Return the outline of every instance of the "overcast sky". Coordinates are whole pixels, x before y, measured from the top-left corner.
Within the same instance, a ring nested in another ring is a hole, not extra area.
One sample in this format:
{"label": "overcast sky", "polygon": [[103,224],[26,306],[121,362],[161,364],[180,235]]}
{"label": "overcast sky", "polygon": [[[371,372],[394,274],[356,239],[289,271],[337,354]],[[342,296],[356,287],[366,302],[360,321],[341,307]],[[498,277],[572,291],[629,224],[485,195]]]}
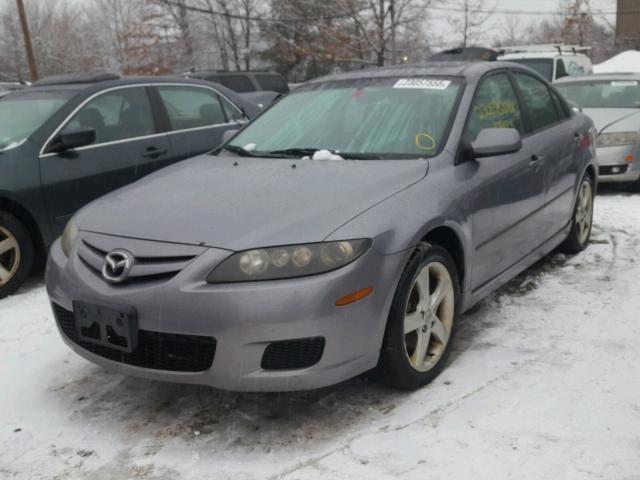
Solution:
{"label": "overcast sky", "polygon": [[[507,16],[516,16],[524,26],[541,18],[538,12],[557,12],[560,4],[560,0],[486,0],[486,6],[489,8],[495,5],[497,11],[514,11],[531,12],[528,14],[512,15],[502,14],[497,14],[487,21],[486,26],[486,34],[485,43],[490,44],[493,39],[500,34],[500,26],[504,23]],[[450,28],[446,20],[447,16],[456,14],[442,11],[432,11],[430,25],[438,36],[447,38]],[[615,12],[617,3],[617,0],[591,0],[591,6],[594,13],[601,12]],[[615,15],[608,15],[607,20],[612,23],[615,23]],[[442,6],[449,6],[447,1]],[[602,16],[596,15],[596,18],[602,18]]]}

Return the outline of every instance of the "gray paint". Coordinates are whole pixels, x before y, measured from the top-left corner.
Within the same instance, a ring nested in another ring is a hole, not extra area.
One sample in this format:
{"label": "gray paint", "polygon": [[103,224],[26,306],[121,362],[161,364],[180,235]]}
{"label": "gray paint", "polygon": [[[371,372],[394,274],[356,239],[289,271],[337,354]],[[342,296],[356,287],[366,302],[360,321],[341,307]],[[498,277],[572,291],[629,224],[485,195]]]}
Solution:
{"label": "gray paint", "polygon": [[[331,161],[252,159],[233,157],[199,157],[164,170],[89,205],[75,217],[82,237],[98,234],[104,248],[125,248],[134,242],[137,249],[148,249],[145,255],[159,255],[173,244],[199,244],[209,247],[175,277],[164,283],[113,287],[101,279],[77,259],[77,245],[68,260],[55,243],[47,270],[47,287],[51,300],[68,309],[73,299],[134,305],[141,313],[141,327],[158,331],[214,335],[220,347],[210,371],[198,375],[151,371],[110,362],[72,345],[77,352],[96,363],[134,375],[180,382],[199,383],[236,390],[291,390],[320,387],[352,377],[376,365],[391,302],[402,271],[414,247],[434,228],[447,228],[456,234],[463,247],[465,271],[461,286],[463,311],[559,245],[568,234],[579,182],[588,168],[597,168],[590,148],[580,148],[581,140],[594,126],[587,116],[577,113],[548,129],[522,137],[522,148],[514,153],[461,162],[458,153],[466,118],[478,82],[485,73],[507,68],[522,69],[505,63],[441,64],[424,67],[397,67],[332,76],[328,79],[407,75],[463,75],[467,85],[443,152],[430,160]],[[211,286],[204,281],[211,270],[233,251],[275,245],[370,237],[374,247],[354,263],[330,273],[300,279]],[[323,335],[328,345],[320,363],[303,371],[262,372],[259,359],[268,341]],[[332,305],[339,297],[371,285],[375,292],[360,302],[341,308]]]}

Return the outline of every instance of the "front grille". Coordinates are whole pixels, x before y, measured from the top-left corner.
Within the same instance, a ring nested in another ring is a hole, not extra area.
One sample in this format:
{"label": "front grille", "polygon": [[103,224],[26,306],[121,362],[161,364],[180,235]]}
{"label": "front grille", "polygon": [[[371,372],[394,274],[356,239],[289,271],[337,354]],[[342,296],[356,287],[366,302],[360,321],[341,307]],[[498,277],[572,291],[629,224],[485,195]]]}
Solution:
{"label": "front grille", "polygon": [[318,363],[322,356],[326,339],[322,337],[314,337],[292,340],[275,342],[268,345],[262,357],[261,367],[265,370],[274,370],[297,369],[307,368]]}
{"label": "front grille", "polygon": [[216,340],[211,337],[163,333],[144,330],[138,330],[138,345],[135,351],[129,353],[81,340],[77,334],[74,314],[54,303],[52,305],[56,320],[65,336],[74,343],[86,350],[107,359],[134,366],[160,370],[180,372],[200,372],[208,370],[211,366],[214,358],[216,347]]}
{"label": "front grille", "polygon": [[[624,165],[602,166],[599,167],[599,174],[602,175],[617,175],[626,173],[628,169],[629,165]],[[615,172],[613,170],[615,168],[619,170]]]}
{"label": "front grille", "polygon": [[[177,255],[175,256],[139,256],[135,257],[135,262],[127,279],[117,285],[127,285],[133,283],[156,281],[164,281],[172,278],[189,264],[197,255]],[[78,248],[78,257],[88,269],[102,279],[102,270],[106,257],[109,252],[86,240],[82,239]]]}

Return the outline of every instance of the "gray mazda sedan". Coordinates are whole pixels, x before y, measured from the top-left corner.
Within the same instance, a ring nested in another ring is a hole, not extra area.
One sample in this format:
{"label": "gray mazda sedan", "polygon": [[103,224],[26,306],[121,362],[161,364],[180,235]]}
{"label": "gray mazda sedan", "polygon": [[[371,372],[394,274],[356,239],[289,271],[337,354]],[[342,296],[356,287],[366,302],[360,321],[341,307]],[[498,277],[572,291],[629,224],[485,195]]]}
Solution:
{"label": "gray mazda sedan", "polygon": [[593,124],[589,118],[572,110],[550,84],[526,67],[500,62],[466,63],[449,62],[352,72],[314,80],[286,96],[243,129],[215,155],[199,156],[162,170],[90,204],[75,215],[52,248],[47,271],[47,288],[62,338],[78,354],[109,369],[141,377],[247,391],[280,391],[320,388],[376,368],[387,384],[404,389],[418,388],[435,378],[446,364],[460,315],[481,299],[560,245],[567,252],[580,252],[589,241],[597,177]]}

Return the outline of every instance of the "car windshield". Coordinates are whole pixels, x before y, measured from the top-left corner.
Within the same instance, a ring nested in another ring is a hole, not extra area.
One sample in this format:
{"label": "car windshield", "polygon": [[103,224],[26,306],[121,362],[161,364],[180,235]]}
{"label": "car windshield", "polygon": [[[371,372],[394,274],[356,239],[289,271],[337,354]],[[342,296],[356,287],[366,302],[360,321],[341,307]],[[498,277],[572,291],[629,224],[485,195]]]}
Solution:
{"label": "car windshield", "polygon": [[63,105],[67,102],[74,93],[67,91],[45,92],[26,92],[14,93],[0,100],[0,151],[10,149],[19,145],[34,132]]}
{"label": "car windshield", "polygon": [[235,137],[230,144],[231,148],[243,148],[254,154],[313,154],[316,150],[323,149],[347,158],[349,154],[354,158],[416,158],[436,155],[444,144],[462,83],[459,78],[392,78],[333,81],[309,85],[296,90],[282,99]]}
{"label": "car windshield", "polygon": [[548,81],[553,81],[553,59],[510,59],[505,61],[507,61],[523,65],[532,69],[538,73]]}
{"label": "car windshield", "polygon": [[583,108],[640,108],[640,82],[636,80],[621,79],[619,80],[597,81],[586,82],[566,83],[556,84],[557,89],[568,99]]}

